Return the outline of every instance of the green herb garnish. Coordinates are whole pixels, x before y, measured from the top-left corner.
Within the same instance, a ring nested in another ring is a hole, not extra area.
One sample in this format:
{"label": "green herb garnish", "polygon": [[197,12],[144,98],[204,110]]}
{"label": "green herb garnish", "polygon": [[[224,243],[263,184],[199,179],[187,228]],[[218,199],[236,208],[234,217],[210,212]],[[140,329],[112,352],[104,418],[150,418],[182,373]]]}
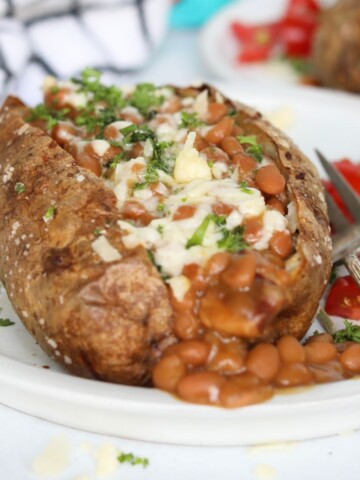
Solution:
{"label": "green herb garnish", "polygon": [[0,318],[0,327],[5,327],[10,326],[15,324],[15,322],[13,322],[9,319],[5,318],[4,320],[4,318]]}
{"label": "green herb garnish", "polygon": [[360,343],[360,326],[354,325],[348,321],[344,319],[344,324],[345,328],[340,330],[339,330],[333,334],[333,336],[335,343],[340,343],[348,341],[353,341],[359,343]]}
{"label": "green herb garnish", "polygon": [[254,192],[253,190],[249,189],[246,182],[244,181],[243,180],[240,184],[240,190],[245,193],[249,194],[253,194]]}
{"label": "green herb garnish", "polygon": [[218,247],[226,250],[231,253],[235,253],[243,250],[248,247],[247,243],[243,239],[244,228],[241,226],[236,226],[233,230],[229,230],[225,228],[221,230],[223,237],[222,239],[218,241]]}
{"label": "green herb garnish", "polygon": [[145,468],[149,465],[149,461],[147,458],[143,457],[137,457],[133,455],[135,454],[129,453],[125,453],[121,452],[117,458],[117,459],[120,463],[128,463],[133,466],[140,465],[144,468]]}
{"label": "green herb garnish", "polygon": [[15,188],[15,192],[19,195],[25,191],[25,187],[24,183],[20,182],[18,182],[17,184],[16,182]]}
{"label": "green herb garnish", "polygon": [[137,85],[135,90],[131,96],[130,100],[130,104],[138,109],[143,115],[147,117],[153,110],[153,108],[158,106],[162,104],[164,100],[164,97],[160,95],[156,95],[156,87],[151,83],[142,83]]}
{"label": "green herb garnish", "polygon": [[52,206],[50,207],[49,207],[44,216],[44,220],[47,221],[53,218],[57,210],[57,208],[56,206]]}
{"label": "green herb garnish", "polygon": [[93,231],[93,235],[95,236],[99,236],[101,233],[101,232],[100,228],[96,227]]}
{"label": "green herb garnish", "polygon": [[165,205],[162,203],[158,203],[157,207],[156,208],[157,211],[159,212],[163,212],[165,208]]}
{"label": "green herb garnish", "polygon": [[184,111],[182,112],[181,113],[181,123],[179,124],[179,128],[182,128],[193,129],[200,126],[205,125],[205,122],[201,121],[198,117],[197,112],[189,113],[185,111]]}
{"label": "green herb garnish", "polygon": [[261,163],[263,156],[263,152],[262,147],[261,145],[257,143],[256,136],[254,135],[250,135],[252,136],[238,136],[236,137],[241,144],[246,146],[245,147],[245,152],[254,158],[257,162]]}
{"label": "green herb garnish", "polygon": [[49,107],[44,104],[40,104],[30,110],[29,116],[24,120],[27,122],[32,122],[38,120],[47,121],[47,130],[50,131],[60,121],[66,120],[67,116],[70,112],[70,109],[66,108],[60,109],[56,109],[53,107]]}
{"label": "green herb garnish", "polygon": [[203,220],[200,225],[189,239],[186,244],[186,248],[188,249],[194,246],[202,245],[205,235],[207,228],[212,220],[217,226],[223,225],[226,220],[224,215],[218,216],[214,214],[208,214]]}

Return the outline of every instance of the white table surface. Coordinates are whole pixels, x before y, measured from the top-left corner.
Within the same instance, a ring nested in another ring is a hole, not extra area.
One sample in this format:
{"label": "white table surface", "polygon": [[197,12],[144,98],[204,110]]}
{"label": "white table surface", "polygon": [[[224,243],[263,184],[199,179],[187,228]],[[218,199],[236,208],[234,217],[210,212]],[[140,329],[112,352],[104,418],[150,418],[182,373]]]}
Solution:
{"label": "white table surface", "polygon": [[[0,404],[0,480],[35,480],[40,477],[33,474],[31,467],[33,461],[48,445],[52,438],[62,434],[64,442],[70,445],[70,460],[61,474],[40,478],[50,478],[54,480],[93,480],[105,478],[109,480],[121,479],[132,480],[196,480],[200,479],[213,480],[301,480],[306,479],[329,480],[342,478],[351,479],[359,479],[358,457],[360,449],[360,432],[348,431],[336,436],[286,445],[276,445],[260,447],[239,447],[215,448],[172,446],[162,445],[92,434],[57,425],[19,412]],[[196,46],[197,38],[195,32],[172,32],[150,66],[140,73],[127,77],[126,82],[150,81],[157,83],[171,83],[186,84],[196,79],[212,80],[197,53]],[[146,470],[139,466],[121,465],[111,476],[97,476],[95,458],[84,448],[84,444],[93,451],[108,441],[119,450],[148,458],[150,463]]]}

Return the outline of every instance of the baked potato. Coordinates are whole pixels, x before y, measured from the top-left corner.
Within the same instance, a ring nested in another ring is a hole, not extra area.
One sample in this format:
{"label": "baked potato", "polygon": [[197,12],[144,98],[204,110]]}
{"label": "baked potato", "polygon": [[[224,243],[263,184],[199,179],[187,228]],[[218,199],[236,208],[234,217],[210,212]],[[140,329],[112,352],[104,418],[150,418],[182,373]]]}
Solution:
{"label": "baked potato", "polygon": [[131,385],[151,384],[151,371],[165,349],[176,341],[214,336],[225,344],[231,340],[246,345],[288,334],[301,338],[309,328],[330,273],[331,244],[326,206],[317,172],[310,162],[287,137],[251,108],[229,100],[207,84],[197,88],[155,87],[148,83],[124,90],[102,85],[97,71],[86,70],[80,79],[66,82],[47,79],[45,86],[45,103],[31,110],[13,96],[6,100],[0,114],[0,278],[19,317],[45,350],[74,374]]}
{"label": "baked potato", "polygon": [[315,77],[324,85],[329,87],[346,90],[354,92],[360,92],[360,0],[340,0],[332,7],[324,11],[320,17],[320,21],[314,36],[311,58]]}

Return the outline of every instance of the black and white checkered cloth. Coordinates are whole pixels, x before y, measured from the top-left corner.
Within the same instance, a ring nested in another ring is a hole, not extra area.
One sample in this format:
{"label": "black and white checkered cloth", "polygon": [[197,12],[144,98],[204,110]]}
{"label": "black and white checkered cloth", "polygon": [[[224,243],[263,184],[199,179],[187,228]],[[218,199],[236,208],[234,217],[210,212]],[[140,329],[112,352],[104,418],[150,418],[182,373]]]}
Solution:
{"label": "black and white checkered cloth", "polygon": [[[167,16],[170,0],[0,0],[0,99],[12,91],[30,92],[38,89],[43,77],[50,74],[60,78],[65,78],[76,75],[88,66],[100,69],[113,78],[139,69],[145,65],[164,38],[167,27]],[[36,99],[32,96],[29,100],[32,104]]]}

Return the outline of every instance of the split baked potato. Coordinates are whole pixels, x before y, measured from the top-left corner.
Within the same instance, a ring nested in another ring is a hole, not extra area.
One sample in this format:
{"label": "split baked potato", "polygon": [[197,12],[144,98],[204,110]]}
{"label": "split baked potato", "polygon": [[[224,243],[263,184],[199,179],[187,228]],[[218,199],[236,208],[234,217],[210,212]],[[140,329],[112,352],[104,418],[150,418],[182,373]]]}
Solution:
{"label": "split baked potato", "polygon": [[31,110],[13,96],[6,99],[0,114],[0,278],[19,317],[47,353],[75,374],[129,385],[148,385],[151,381],[151,371],[165,349],[177,340],[213,334],[223,342],[236,338],[243,345],[265,340],[273,341],[281,335],[292,334],[301,339],[308,329],[329,276],[331,249],[327,211],[318,174],[310,162],[287,137],[251,108],[229,100],[209,86],[183,88],[167,87],[157,88],[147,83],[124,90],[103,86],[96,71],[86,71],[79,80],[67,82],[46,81],[44,104]]}

